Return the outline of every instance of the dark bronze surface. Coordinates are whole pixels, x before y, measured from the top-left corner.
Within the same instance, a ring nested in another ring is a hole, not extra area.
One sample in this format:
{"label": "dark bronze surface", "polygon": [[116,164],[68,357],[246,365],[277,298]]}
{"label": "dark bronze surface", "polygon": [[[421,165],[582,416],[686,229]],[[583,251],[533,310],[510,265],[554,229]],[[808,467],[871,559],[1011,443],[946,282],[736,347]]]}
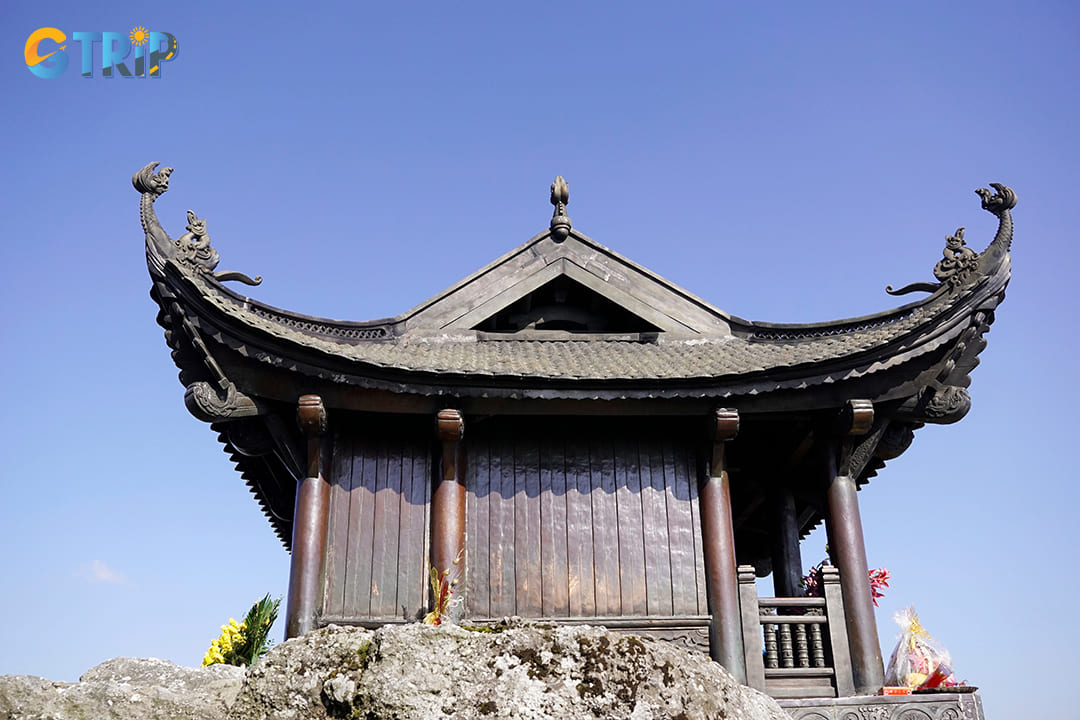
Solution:
{"label": "dark bronze surface", "polygon": [[289,588],[286,613],[286,638],[297,637],[315,628],[322,586],[324,561],[327,547],[327,515],[329,504],[329,486],[322,473],[321,435],[327,428],[326,412],[320,397],[306,394],[300,398],[298,408],[298,421],[308,440],[307,476],[298,483],[294,514]]}
{"label": "dark bronze surface", "polygon": [[699,498],[701,535],[704,554],[703,560],[708,603],[711,614],[709,631],[710,653],[712,658],[726,667],[739,682],[746,683],[746,670],[743,657],[736,555],[728,474],[725,461],[725,443],[737,434],[739,419],[737,411],[724,409],[716,412],[715,420],[716,428],[712,446],[712,458],[707,476],[702,478]]}
{"label": "dark bronze surface", "polygon": [[847,623],[852,668],[856,692],[860,694],[876,694],[883,686],[884,672],[868,576],[868,569],[855,481],[851,478],[838,473],[834,456],[830,452],[826,470],[831,479],[827,491],[830,552],[839,570]]}
{"label": "dark bronze surface", "polygon": [[467,444],[467,572],[466,615],[475,618],[529,613],[539,617],[687,616],[707,613],[697,490],[697,458],[690,444],[697,435],[691,422],[610,421],[599,425],[578,420],[501,419],[472,422]]}
{"label": "dark bronze surface", "polygon": [[464,434],[464,423],[460,411],[452,409],[443,409],[437,415],[437,432],[441,447],[441,453],[438,478],[432,495],[431,518],[430,562],[435,571],[455,577],[464,570],[465,532],[465,490],[463,482],[463,468],[464,456],[460,451],[460,444]]}
{"label": "dark bronze surface", "polygon": [[[774,694],[816,692],[823,682],[817,657],[829,650],[839,693],[876,690],[882,675],[855,489],[906,449],[920,424],[956,422],[972,407],[967,384],[1007,284],[1015,193],[998,183],[977,192],[999,223],[994,239],[982,254],[968,249],[962,228],[948,238],[932,284],[917,283],[899,291],[932,290],[927,298],[883,313],[833,322],[786,325],[742,320],[721,311],[579,233],[567,217],[568,185],[559,177],[550,189],[555,210],[548,230],[408,313],[384,320],[341,322],[281,311],[225,288],[221,281],[257,282],[238,272],[220,272],[204,219],[189,211],[187,232],[173,240],[157,220],[154,203],[168,187],[171,170],[149,165],[135,175],[154,301],[192,413],[213,426],[281,537],[290,538],[293,552],[286,626],[290,637],[329,619],[368,624],[418,618],[427,604],[427,562],[444,571],[467,549],[466,612],[474,619],[514,614],[564,619],[583,618],[664,632],[681,643],[700,644],[707,617],[712,656]],[[761,631],[752,579],[735,586],[735,557],[776,573],[777,594],[794,594],[800,565],[798,540],[824,516],[839,572],[824,573],[829,637],[813,635],[821,623],[777,622],[770,634],[777,665],[767,679],[753,640]],[[697,423],[721,402],[739,410],[716,412],[711,459]],[[819,475],[823,452],[829,456],[826,483],[802,481]],[[302,438],[290,416],[298,392],[307,392],[296,409]],[[463,446],[461,414],[470,416],[470,439]],[[325,405],[334,409],[334,436],[328,436]],[[430,421],[437,412],[438,440],[431,438]],[[842,439],[829,440],[840,418]]]}

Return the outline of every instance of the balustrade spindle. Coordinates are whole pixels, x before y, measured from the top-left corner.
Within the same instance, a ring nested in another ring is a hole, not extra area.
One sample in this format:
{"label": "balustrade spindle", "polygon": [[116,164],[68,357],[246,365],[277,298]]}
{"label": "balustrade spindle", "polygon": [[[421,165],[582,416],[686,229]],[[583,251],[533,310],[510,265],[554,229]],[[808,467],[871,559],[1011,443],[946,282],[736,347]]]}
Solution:
{"label": "balustrade spindle", "polygon": [[810,640],[812,667],[820,668],[825,667],[825,661],[821,625],[819,624],[814,624],[810,626]]}
{"label": "balustrade spindle", "polygon": [[810,667],[806,626],[801,623],[795,626],[796,664],[801,668],[806,668]]}
{"label": "balustrade spindle", "polygon": [[793,647],[792,640],[791,625],[787,623],[780,624],[780,643],[781,665],[785,668],[794,668]]}
{"label": "balustrade spindle", "polygon": [[777,634],[777,627],[773,624],[764,624],[765,650],[765,668],[778,668]]}

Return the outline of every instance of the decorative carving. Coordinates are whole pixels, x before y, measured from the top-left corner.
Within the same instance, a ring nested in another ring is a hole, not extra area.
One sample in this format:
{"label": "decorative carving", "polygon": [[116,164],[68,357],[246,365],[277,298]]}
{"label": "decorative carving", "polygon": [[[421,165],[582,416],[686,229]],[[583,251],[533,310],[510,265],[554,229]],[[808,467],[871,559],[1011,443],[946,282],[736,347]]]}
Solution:
{"label": "decorative carving", "polygon": [[[990,187],[994,188],[995,193],[985,187],[975,190],[982,200],[982,207],[996,216],[1000,217],[1015,207],[1017,203],[1017,196],[1013,190],[999,183],[989,183]],[[1011,246],[1011,235],[1008,241]]]}
{"label": "decorative carving", "polygon": [[985,252],[979,255],[966,246],[963,226],[953,235],[947,236],[943,259],[935,265],[934,274],[939,283],[916,282],[895,290],[890,285],[886,287],[886,292],[892,295],[900,295],[920,291],[933,293],[944,287],[954,291],[967,284],[972,275],[978,268],[982,257],[986,256],[992,260],[998,258],[1010,249],[1012,240],[1012,223],[1010,211],[1018,203],[1015,192],[1000,183],[989,183],[994,190],[981,188],[974,191],[980,196],[982,207],[999,218],[999,226],[994,239]]}
{"label": "decorative carving", "polygon": [[185,403],[189,411],[198,419],[209,422],[261,415],[262,410],[255,400],[239,391],[234,384],[226,380],[223,388],[219,390],[210,383],[203,381],[195,382],[188,386],[185,393]]}
{"label": "decorative carving", "polygon": [[177,248],[177,260],[198,266],[208,271],[213,271],[220,259],[218,252],[210,246],[210,239],[206,231],[206,220],[198,218],[193,210],[187,210],[188,223],[186,227],[187,231],[176,240]]}
{"label": "decorative carving", "polygon": [[890,713],[888,707],[879,705],[865,705],[858,708],[858,715],[861,720],[889,720]]}
{"label": "decorative carving", "polygon": [[916,695],[900,697],[860,698],[825,698],[814,700],[780,701],[781,706],[795,720],[822,720],[827,717],[842,720],[942,720],[984,720],[980,701],[974,693],[936,695]]}
{"label": "decorative carving", "polygon": [[914,435],[913,428],[907,424],[893,422],[889,424],[875,450],[874,456],[882,460],[890,460],[899,456],[911,445]]}
{"label": "decorative carving", "polygon": [[187,267],[210,275],[220,282],[235,280],[253,286],[262,283],[261,275],[253,279],[243,273],[234,271],[213,272],[220,259],[216,250],[211,247],[205,219],[199,219],[193,211],[187,211],[188,223],[187,232],[174,241],[170,239],[158,220],[153,207],[154,201],[168,189],[169,180],[174,168],[168,167],[156,172],[159,162],[151,162],[134,174],[132,180],[134,188],[141,193],[140,215],[147,238],[148,249],[152,246],[163,259],[173,259]]}
{"label": "decorative carving", "polygon": [[941,424],[948,424],[958,421],[964,417],[971,408],[971,400],[969,392],[963,387],[949,385],[936,390],[928,390],[932,393],[924,409],[925,415],[928,421]]}
{"label": "decorative carving", "polygon": [[872,457],[888,426],[888,421],[880,418],[879,422],[873,423],[871,430],[861,437],[850,437],[842,444],[838,469],[841,474],[854,478],[859,478]]}
{"label": "decorative carving", "polygon": [[142,194],[149,194],[155,198],[161,195],[168,189],[169,178],[174,169],[170,167],[165,167],[161,171],[155,172],[160,162],[151,162],[132,176],[132,182],[135,189]]}
{"label": "decorative carving", "polygon": [[327,413],[321,397],[317,395],[308,394],[300,397],[298,403],[297,418],[300,429],[309,437],[326,433],[328,426]]}
{"label": "decorative carving", "polygon": [[551,193],[550,200],[555,209],[550,223],[551,235],[555,242],[562,242],[568,236],[571,226],[571,221],[567,214],[566,207],[569,200],[569,191],[568,184],[562,176],[557,176],[551,186]]}
{"label": "decorative carving", "polygon": [[264,423],[260,421],[241,421],[226,424],[224,432],[227,440],[239,454],[250,457],[258,457],[270,454],[274,451],[274,442]]}
{"label": "decorative carving", "polygon": [[943,252],[943,259],[936,264],[933,271],[934,275],[941,283],[956,286],[962,285],[976,268],[978,264],[978,256],[974,251],[967,247],[964,238],[965,227],[959,227],[955,234],[946,237],[946,246]]}
{"label": "decorative carving", "polygon": [[700,627],[650,628],[611,628],[615,631],[638,635],[643,635],[668,642],[687,650],[705,653],[709,653],[708,626]]}
{"label": "decorative carving", "polygon": [[907,707],[903,709],[895,716],[897,720],[932,720],[931,714],[919,708]]}

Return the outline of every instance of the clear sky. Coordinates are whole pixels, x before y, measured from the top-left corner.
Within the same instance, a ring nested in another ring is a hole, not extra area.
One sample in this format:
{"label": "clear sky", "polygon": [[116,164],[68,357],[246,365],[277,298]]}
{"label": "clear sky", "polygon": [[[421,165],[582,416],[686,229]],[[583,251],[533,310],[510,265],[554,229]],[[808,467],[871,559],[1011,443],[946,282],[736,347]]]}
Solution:
{"label": "clear sky", "polygon": [[[113,655],[154,656],[196,666],[221,624],[264,594],[285,594],[289,560],[208,427],[189,416],[151,301],[132,173],[151,160],[177,168],[157,211],[172,235],[182,234],[188,207],[205,217],[223,269],[264,275],[264,285],[246,292],[274,306],[357,321],[401,313],[548,227],[548,185],[557,173],[568,178],[574,227],[737,316],[780,322],[818,321],[865,314],[900,304],[883,287],[930,280],[947,234],[966,225],[968,245],[982,251],[997,226],[972,191],[996,180],[1017,190],[1014,278],[974,375],[972,411],[959,425],[928,428],[860,494],[870,564],[888,566],[895,578],[878,614],[885,656],[895,641],[892,612],[914,603],[926,628],[951,650],[958,675],[981,688],[988,717],[1067,718],[1080,635],[1071,598],[1080,591],[1073,557],[1078,546],[1076,448],[1078,145],[1080,9],[1070,2],[744,3],[260,3],[256,12],[224,3],[55,2],[5,2],[0,9],[0,202],[5,268],[0,289],[0,365],[5,395],[0,412],[0,558],[0,671],[69,680]],[[175,35],[180,51],[156,79],[82,78],[76,32],[127,32],[138,26]],[[40,79],[28,70],[22,53],[29,34],[46,25],[67,33],[70,65],[58,79]],[[822,541],[814,536],[803,550],[807,566],[819,558]]]}

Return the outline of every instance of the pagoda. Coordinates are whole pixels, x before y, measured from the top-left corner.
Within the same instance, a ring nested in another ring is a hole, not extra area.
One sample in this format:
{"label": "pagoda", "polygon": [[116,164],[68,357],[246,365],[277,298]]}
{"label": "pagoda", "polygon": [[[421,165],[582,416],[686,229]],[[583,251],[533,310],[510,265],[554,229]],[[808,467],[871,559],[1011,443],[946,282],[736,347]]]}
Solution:
{"label": "pagoda", "polygon": [[[135,174],[152,291],[191,414],[210,424],[291,557],[286,636],[293,637],[331,623],[367,626],[418,621],[433,610],[430,574],[454,584],[452,620],[475,626],[509,616],[592,624],[657,637],[708,653],[743,682],[790,701],[795,717],[882,691],[883,671],[856,491],[910,446],[920,426],[958,422],[970,409],[969,378],[1010,277],[1013,191],[999,183],[978,191],[983,208],[998,218],[997,233],[980,254],[967,247],[963,227],[948,237],[932,282],[917,282],[890,293],[928,293],[893,310],[840,321],[804,324],[753,322],[731,315],[578,232],[567,215],[568,185],[560,176],[551,186],[552,219],[543,232],[439,294],[392,318],[347,323],[280,310],[234,291],[225,282],[259,283],[243,273],[216,271],[219,258],[198,215],[189,211],[186,232],[173,239],[155,216],[154,202],[168,187],[171,170],[152,163]],[[800,540],[823,521],[831,559],[822,572],[823,597],[802,598]],[[934,697],[967,714],[981,715],[976,694]],[[759,598],[754,580],[772,573],[776,597]],[[896,718],[911,700],[879,698]]]}

